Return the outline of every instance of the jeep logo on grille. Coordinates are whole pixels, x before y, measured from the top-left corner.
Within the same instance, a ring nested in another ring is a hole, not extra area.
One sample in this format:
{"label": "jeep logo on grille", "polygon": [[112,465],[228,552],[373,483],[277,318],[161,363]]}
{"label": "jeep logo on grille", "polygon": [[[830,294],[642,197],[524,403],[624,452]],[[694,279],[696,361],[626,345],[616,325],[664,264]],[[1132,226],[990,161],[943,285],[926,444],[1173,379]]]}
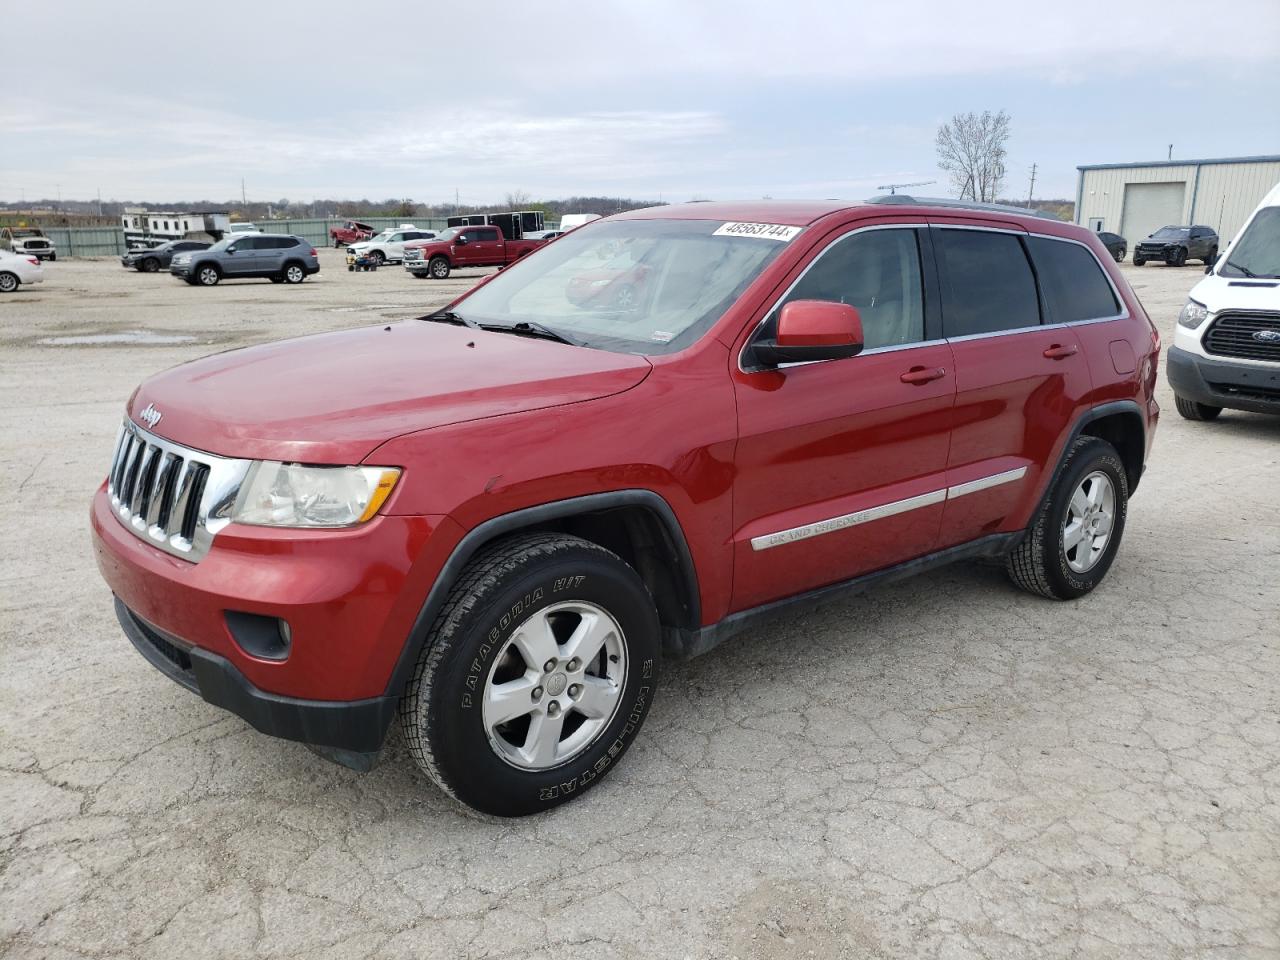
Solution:
{"label": "jeep logo on grille", "polygon": [[139,418],[146,422],[149,427],[154,428],[162,418],[162,413],[154,407],[151,403],[139,413]]}
{"label": "jeep logo on grille", "polygon": [[1266,329],[1256,331],[1252,334],[1252,338],[1257,341],[1264,343],[1276,343],[1280,342],[1280,330],[1274,330]]}

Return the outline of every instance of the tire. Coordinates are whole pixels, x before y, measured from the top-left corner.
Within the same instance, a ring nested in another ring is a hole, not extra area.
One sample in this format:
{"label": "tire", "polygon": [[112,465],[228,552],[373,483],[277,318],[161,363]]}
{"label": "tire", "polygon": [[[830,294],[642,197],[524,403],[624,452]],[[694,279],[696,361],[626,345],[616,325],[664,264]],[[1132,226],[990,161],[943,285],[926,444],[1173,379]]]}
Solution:
{"label": "tire", "polygon": [[1217,246],[1209,248],[1211,249],[1205,258],[1201,261],[1207,266],[1213,265],[1215,263],[1218,256],[1218,250]]}
{"label": "tire", "polygon": [[1167,266],[1180,267],[1186,266],[1187,258],[1187,250],[1184,248],[1179,248],[1175,253],[1172,259],[1167,261]]}
{"label": "tire", "polygon": [[446,257],[438,255],[432,258],[429,264],[429,271],[431,276],[436,279],[443,280],[449,277],[451,270],[450,263]]}
{"label": "tire", "polygon": [[1138,257],[1135,255],[1131,262],[1133,266],[1138,267],[1142,267],[1146,262],[1146,260]]}
{"label": "tire", "polygon": [[412,276],[416,279],[422,280],[429,279],[429,275],[425,272],[411,272],[411,276]]}
{"label": "tire", "polygon": [[384,253],[379,250],[372,250],[368,256],[369,260],[376,264],[384,263],[386,258]]}
{"label": "tire", "polygon": [[15,292],[19,289],[21,282],[15,273],[7,272],[0,272],[0,293],[11,293]]}
{"label": "tire", "polygon": [[301,284],[306,278],[306,271],[302,264],[294,262],[285,264],[280,278],[286,283],[291,284]]}
{"label": "tire", "polygon": [[1215,420],[1220,414],[1224,408],[1201,403],[1184,398],[1175,394],[1175,406],[1178,412],[1183,418],[1193,421],[1208,421]]}
{"label": "tire", "polygon": [[142,272],[147,272],[151,273],[158,272],[159,268],[159,261],[153,257],[149,257],[140,262],[138,269]]}
{"label": "tire", "polygon": [[1124,261],[1127,251],[1124,247],[1120,248],[1113,254],[1115,262],[1120,263]]}
{"label": "tire", "polygon": [[[401,703],[401,720],[409,749],[416,762],[443,791],[476,810],[498,816],[521,816],[547,810],[571,799],[598,783],[619,761],[641,727],[658,685],[660,662],[660,629],[652,597],[635,571],[615,554],[589,541],[560,533],[519,535],[493,545],[468,563],[434,623]],[[573,640],[593,620],[602,627],[594,633],[596,653],[586,664],[571,658]],[[505,705],[510,719],[503,724],[490,711]],[[492,694],[500,686],[511,688],[501,700]],[[555,737],[536,737],[546,725]]]}
{"label": "tire", "polygon": [[335,249],[340,249],[344,246],[341,240],[335,239],[333,245]]}
{"label": "tire", "polygon": [[56,252],[51,252],[48,258],[51,263],[57,260],[57,256]]}
{"label": "tire", "polygon": [[[1103,580],[1114,558],[1123,534],[1127,514],[1128,484],[1124,466],[1114,447],[1098,438],[1083,435],[1074,442],[1067,458],[1055,478],[1050,493],[1025,536],[1006,558],[1006,572],[1013,583],[1026,591],[1055,600],[1075,599],[1089,593]],[[1085,534],[1075,545],[1068,542],[1077,530]]]}
{"label": "tire", "polygon": [[208,286],[214,286],[218,284],[221,279],[221,272],[216,266],[210,265],[203,265],[197,268],[196,275],[196,281],[199,285]]}

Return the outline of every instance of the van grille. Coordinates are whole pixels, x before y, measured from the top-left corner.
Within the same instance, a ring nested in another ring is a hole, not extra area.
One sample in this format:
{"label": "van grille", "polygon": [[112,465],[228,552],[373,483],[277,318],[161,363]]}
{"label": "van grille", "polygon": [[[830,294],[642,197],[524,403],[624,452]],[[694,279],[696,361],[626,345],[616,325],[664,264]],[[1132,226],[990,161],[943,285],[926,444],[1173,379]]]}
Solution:
{"label": "van grille", "polygon": [[1280,338],[1280,313],[1274,312],[1243,313],[1231,312],[1220,315],[1214,322],[1204,337],[1205,350],[1210,354],[1247,359],[1280,362],[1280,340],[1259,340],[1253,335],[1262,331],[1272,331]]}
{"label": "van grille", "polygon": [[226,521],[211,520],[211,513],[233,496],[247,468],[247,461],[231,460],[187,448],[155,436],[127,420],[120,431],[106,484],[113,510],[123,525],[138,537],[167,552],[197,562],[208,549],[212,536]]}

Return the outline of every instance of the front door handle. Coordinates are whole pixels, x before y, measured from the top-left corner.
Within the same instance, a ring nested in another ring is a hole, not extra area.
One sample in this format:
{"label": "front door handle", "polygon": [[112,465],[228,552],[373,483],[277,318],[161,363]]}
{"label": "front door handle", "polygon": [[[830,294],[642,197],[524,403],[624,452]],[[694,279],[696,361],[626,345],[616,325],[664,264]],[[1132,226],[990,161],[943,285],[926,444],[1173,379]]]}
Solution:
{"label": "front door handle", "polygon": [[908,371],[901,374],[900,379],[902,383],[921,385],[940,379],[946,375],[946,368],[936,367],[931,368],[921,367],[913,367]]}
{"label": "front door handle", "polygon": [[1078,351],[1078,347],[1073,344],[1066,345],[1054,344],[1043,351],[1043,357],[1050,359],[1063,359],[1075,355]]}

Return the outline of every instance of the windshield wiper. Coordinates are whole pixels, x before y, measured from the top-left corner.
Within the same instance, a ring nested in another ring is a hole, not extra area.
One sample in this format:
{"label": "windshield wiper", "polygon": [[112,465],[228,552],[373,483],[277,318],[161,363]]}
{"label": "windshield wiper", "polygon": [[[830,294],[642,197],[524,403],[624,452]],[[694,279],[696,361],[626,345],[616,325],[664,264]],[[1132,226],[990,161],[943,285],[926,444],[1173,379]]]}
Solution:
{"label": "windshield wiper", "polygon": [[1246,277],[1256,279],[1258,275],[1246,267],[1228,258],[1225,262],[1225,266],[1233,267]]}
{"label": "windshield wiper", "polygon": [[489,331],[541,338],[576,346],[584,346],[585,342],[533,321],[522,321],[514,324],[486,324],[481,328]]}
{"label": "windshield wiper", "polygon": [[419,318],[423,321],[449,323],[463,326],[474,329],[481,329],[481,325],[451,310],[443,310],[430,315]]}

